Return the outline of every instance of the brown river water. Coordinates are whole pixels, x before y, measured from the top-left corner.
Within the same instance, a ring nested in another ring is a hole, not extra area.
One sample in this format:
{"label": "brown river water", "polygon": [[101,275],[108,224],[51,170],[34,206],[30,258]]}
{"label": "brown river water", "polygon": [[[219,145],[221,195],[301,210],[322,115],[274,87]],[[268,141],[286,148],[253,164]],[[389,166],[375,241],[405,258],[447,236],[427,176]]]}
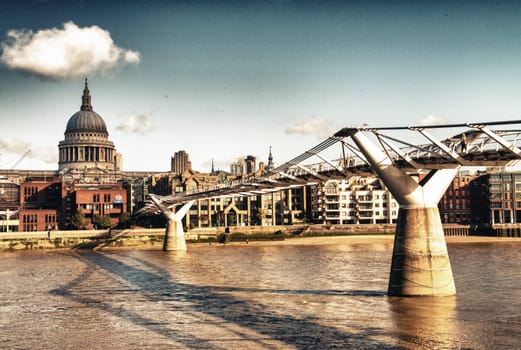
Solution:
{"label": "brown river water", "polygon": [[521,349],[521,242],[448,244],[458,294],[454,297],[432,298],[400,298],[386,296],[392,250],[392,239],[381,242],[360,244],[353,241],[324,245],[275,245],[250,244],[234,245],[188,245],[188,252],[163,252],[158,250],[67,251],[0,252],[0,349],[344,349]]}

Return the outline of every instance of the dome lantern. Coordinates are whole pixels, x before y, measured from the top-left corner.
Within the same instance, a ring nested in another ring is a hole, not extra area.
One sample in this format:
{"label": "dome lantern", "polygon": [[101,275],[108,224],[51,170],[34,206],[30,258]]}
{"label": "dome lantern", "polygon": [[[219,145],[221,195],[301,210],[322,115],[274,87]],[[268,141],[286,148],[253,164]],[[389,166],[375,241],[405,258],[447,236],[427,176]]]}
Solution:
{"label": "dome lantern", "polygon": [[82,102],[81,111],[92,111],[91,99],[90,92],[88,88],[88,81],[86,77],[85,80],[85,86],[83,91]]}

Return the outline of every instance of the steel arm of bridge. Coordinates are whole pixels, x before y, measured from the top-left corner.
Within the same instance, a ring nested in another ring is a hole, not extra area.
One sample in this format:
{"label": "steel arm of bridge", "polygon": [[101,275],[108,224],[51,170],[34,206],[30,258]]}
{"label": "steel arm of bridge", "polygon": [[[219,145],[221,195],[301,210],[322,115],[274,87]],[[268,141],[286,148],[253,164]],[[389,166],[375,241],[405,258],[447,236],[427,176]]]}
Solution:
{"label": "steel arm of bridge", "polygon": [[187,202],[178,210],[174,212],[167,207],[158,199],[157,199],[155,195],[149,195],[149,197],[152,201],[160,210],[163,215],[169,220],[181,221],[187,213],[188,211],[195,201],[196,200],[191,200]]}
{"label": "steel arm of bridge", "polygon": [[455,160],[458,164],[463,165],[466,163],[464,159],[457,153],[452,150],[433,136],[425,130],[421,128],[415,128],[411,130],[415,130],[419,132],[435,145],[438,147],[446,154],[451,158]]}
{"label": "steel arm of bridge", "polygon": [[509,142],[502,137],[498,135],[484,125],[478,125],[468,124],[468,126],[474,128],[478,129],[502,146],[507,150],[514,154],[519,158],[521,158],[521,150],[513,144]]}
{"label": "steel arm of bridge", "polygon": [[419,169],[421,166],[408,155],[405,153],[397,146],[392,142],[390,141],[392,138],[386,136],[379,133],[375,131],[376,132],[372,132],[377,136],[381,143],[387,145],[392,150],[400,157],[408,163],[408,164],[417,169]]}
{"label": "steel arm of bridge", "polygon": [[175,220],[175,212],[171,210],[160,201],[155,195],[149,194],[149,198],[156,206],[167,219],[168,220]]}
{"label": "steel arm of bridge", "polygon": [[432,170],[430,175],[423,185],[402,171],[394,165],[391,159],[385,154],[371,141],[359,131],[355,131],[351,137],[373,168],[384,182],[400,205],[405,206],[436,207],[444,192],[455,176],[457,169],[450,169]]}

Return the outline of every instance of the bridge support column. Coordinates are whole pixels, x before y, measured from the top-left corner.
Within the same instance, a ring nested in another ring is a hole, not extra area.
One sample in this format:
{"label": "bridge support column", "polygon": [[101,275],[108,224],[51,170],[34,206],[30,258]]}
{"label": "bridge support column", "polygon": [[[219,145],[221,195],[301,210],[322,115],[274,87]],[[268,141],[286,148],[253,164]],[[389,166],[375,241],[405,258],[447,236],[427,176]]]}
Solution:
{"label": "bridge support column", "polygon": [[456,291],[439,211],[437,207],[422,207],[420,208],[400,208],[398,215],[388,289],[388,296],[434,296],[455,295]]}
{"label": "bridge support column", "polygon": [[167,216],[168,220],[165,232],[164,240],[163,245],[163,251],[172,251],[176,250],[181,251],[185,251],[187,250],[184,230],[183,229],[182,219],[184,218],[195,201],[191,201],[184,204],[177,212]]}
{"label": "bridge support column", "polygon": [[149,197],[160,210],[167,220],[163,245],[163,251],[171,251],[176,250],[185,251],[187,250],[185,237],[183,229],[182,220],[188,212],[195,201],[193,200],[186,203],[176,212],[171,211],[170,209],[166,207],[153,195],[149,195]]}
{"label": "bridge support column", "polygon": [[185,251],[187,250],[182,221],[172,220],[167,221],[162,251],[169,251],[180,250]]}
{"label": "bridge support column", "polygon": [[360,131],[354,130],[351,136],[354,141],[400,205],[394,243],[388,291],[389,296],[436,296],[455,295],[456,291],[440,216],[437,205],[449,185],[457,172],[457,168],[449,169],[432,170],[427,176],[420,181],[403,172],[392,163],[391,159],[379,149],[364,135]]}

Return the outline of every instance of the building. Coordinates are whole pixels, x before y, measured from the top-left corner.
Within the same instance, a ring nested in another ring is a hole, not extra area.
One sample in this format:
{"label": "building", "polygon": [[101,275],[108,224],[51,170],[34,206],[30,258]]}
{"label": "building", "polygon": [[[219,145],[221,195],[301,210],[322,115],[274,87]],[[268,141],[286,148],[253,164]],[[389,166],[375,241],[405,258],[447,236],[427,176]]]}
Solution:
{"label": "building", "polygon": [[236,162],[231,164],[230,167],[230,172],[232,175],[239,176],[243,174],[244,174],[244,167],[245,169],[244,160],[242,159],[240,159]]}
{"label": "building", "polygon": [[490,169],[489,172],[483,179],[484,188],[488,191],[488,207],[490,211],[490,224],[517,224],[521,223],[521,172],[507,172],[501,171],[497,172]]}
{"label": "building", "polygon": [[[67,122],[63,140],[58,143],[59,158],[57,171],[3,171],[4,181],[0,181],[0,193],[4,193],[3,201],[0,200],[0,230],[5,231],[39,231],[71,228],[74,215],[80,211],[85,215],[84,228],[94,228],[97,216],[110,218],[112,225],[116,225],[121,215],[126,212],[129,204],[127,190],[123,185],[122,166],[122,157],[116,150],[113,142],[109,140],[109,134],[104,120],[98,113],[94,112],[87,80],[85,80],[80,110],[72,115]],[[17,226],[13,222],[15,218],[19,220]],[[3,217],[5,224],[1,223]]]}
{"label": "building", "polygon": [[489,215],[488,210],[486,187],[483,186],[483,174],[467,171],[461,171],[456,175],[438,204],[442,223],[468,224],[477,223],[483,223],[488,222]]}
{"label": "building", "polygon": [[62,182],[60,178],[44,178],[30,178],[20,184],[20,195],[19,218],[20,224],[19,231],[42,231],[53,230],[64,226],[59,224],[62,217]]}
{"label": "building", "polygon": [[87,222],[87,227],[96,228],[96,217],[109,217],[113,225],[117,224],[118,220],[122,214],[126,212],[127,194],[123,186],[122,182],[111,184],[101,184],[93,187],[89,184],[75,183],[72,189],[73,198],[76,208],[82,211]]}
{"label": "building", "polygon": [[244,162],[244,173],[247,175],[254,174],[256,171],[256,157],[251,155],[249,155],[245,157]]}
{"label": "building", "polygon": [[236,162],[231,164],[230,167],[230,171],[232,175],[241,176],[253,175],[257,172],[256,159],[256,157],[252,155],[249,155],[244,158],[240,159]]}
{"label": "building", "polygon": [[19,218],[18,214],[19,210],[20,194],[20,186],[4,177],[0,177],[0,232],[11,232],[19,230]]}
{"label": "building", "polygon": [[300,188],[296,188],[265,194],[252,196],[232,197],[224,197],[199,200],[192,207],[189,213],[190,227],[209,227],[232,226],[249,226],[253,225],[264,226],[288,225],[308,222],[306,194],[308,190],[307,186]]}
{"label": "building", "polygon": [[189,160],[189,156],[187,152],[183,150],[176,152],[172,158],[171,156],[171,172],[177,174],[181,174],[186,171],[192,169],[192,166],[190,161]]}
{"label": "building", "polygon": [[378,224],[393,223],[396,221],[398,213],[398,204],[391,194],[385,187],[379,178],[374,176],[370,177],[353,176],[347,179],[337,180],[329,180],[320,184],[313,189],[311,201],[312,203],[312,214],[314,222],[325,224]]}
{"label": "building", "polygon": [[107,182],[115,182],[122,165],[121,155],[116,152],[113,142],[108,139],[109,134],[105,122],[101,116],[93,110],[87,79],[85,79],[85,85],[82,97],[82,104],[79,111],[73,114],[68,121],[64,135],[64,140],[60,141],[58,146],[59,150],[59,160],[58,167],[62,178],[66,181],[73,181],[94,182],[98,183]]}
{"label": "building", "polygon": [[97,217],[109,217],[113,226],[117,224],[120,216],[127,211],[127,191],[123,186],[121,175],[122,157],[116,150],[113,142],[109,140],[109,134],[104,119],[93,110],[88,83],[86,78],[82,98],[82,104],[80,110],[71,116],[67,123],[64,140],[59,143],[59,170],[62,183],[60,228],[75,228],[74,218],[79,212],[85,216],[85,222],[82,228],[95,228]]}

